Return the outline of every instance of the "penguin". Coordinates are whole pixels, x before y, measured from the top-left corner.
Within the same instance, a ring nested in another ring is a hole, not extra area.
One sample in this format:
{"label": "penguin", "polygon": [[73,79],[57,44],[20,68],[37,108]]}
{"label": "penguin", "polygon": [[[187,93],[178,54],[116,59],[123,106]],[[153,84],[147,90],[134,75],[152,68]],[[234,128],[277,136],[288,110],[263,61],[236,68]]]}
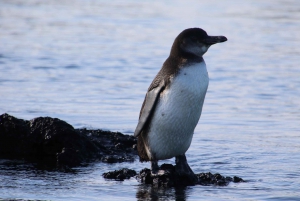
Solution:
{"label": "penguin", "polygon": [[151,173],[155,175],[159,172],[158,160],[169,159],[175,157],[175,170],[179,175],[186,176],[195,182],[196,177],[192,170],[188,165],[185,153],[190,146],[195,128],[200,118],[205,97],[209,83],[209,78],[205,62],[203,56],[207,51],[211,45],[227,41],[226,36],[209,36],[202,28],[190,28],[182,31],[175,39],[171,48],[170,54],[163,64],[162,67],[150,85],[144,99],[140,112],[139,119],[134,135],[137,139],[137,148],[139,157],[141,162],[151,161]]}

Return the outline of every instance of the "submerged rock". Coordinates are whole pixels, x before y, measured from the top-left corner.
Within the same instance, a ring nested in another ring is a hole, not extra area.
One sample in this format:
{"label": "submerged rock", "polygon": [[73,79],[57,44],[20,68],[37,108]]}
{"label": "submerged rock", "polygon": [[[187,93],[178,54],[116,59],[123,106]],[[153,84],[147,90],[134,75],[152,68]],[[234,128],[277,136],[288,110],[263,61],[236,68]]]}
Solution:
{"label": "submerged rock", "polygon": [[[160,166],[160,171],[155,175],[151,175],[151,170],[146,168],[140,171],[136,177],[138,181],[145,184],[149,184],[156,187],[178,187],[183,186],[204,185],[208,185],[225,186],[232,182],[238,183],[239,182],[244,182],[243,179],[235,176],[233,177],[225,177],[219,174],[205,173],[196,174],[198,181],[191,183],[188,178],[178,174],[175,169],[175,167],[171,164],[164,164]],[[122,170],[105,173],[102,175],[106,178],[118,180],[119,172],[123,173],[123,168]]]}
{"label": "submerged rock", "polygon": [[120,170],[110,171],[112,172],[103,173],[103,175],[102,176],[107,179],[112,179],[122,181],[125,179],[129,179],[137,174],[135,170],[133,170],[126,168],[124,168]]}
{"label": "submerged rock", "polygon": [[196,174],[196,175],[198,178],[198,184],[203,185],[210,185],[225,186],[229,184],[231,182],[237,183],[241,182],[245,182],[242,178],[235,176],[233,178],[231,177],[225,177],[218,173],[214,174],[213,174],[209,172],[208,173],[204,173]]}
{"label": "submerged rock", "polygon": [[137,154],[137,152],[135,148],[136,140],[133,136],[125,135],[117,132],[113,132],[98,130],[75,129],[69,124],[57,118],[45,117],[39,117],[29,121],[16,118],[7,114],[2,114],[0,117],[0,158],[18,159],[22,158],[42,164],[53,166],[69,166],[71,167],[80,165],[81,163],[93,160],[99,160],[110,163],[128,161],[133,161]]}

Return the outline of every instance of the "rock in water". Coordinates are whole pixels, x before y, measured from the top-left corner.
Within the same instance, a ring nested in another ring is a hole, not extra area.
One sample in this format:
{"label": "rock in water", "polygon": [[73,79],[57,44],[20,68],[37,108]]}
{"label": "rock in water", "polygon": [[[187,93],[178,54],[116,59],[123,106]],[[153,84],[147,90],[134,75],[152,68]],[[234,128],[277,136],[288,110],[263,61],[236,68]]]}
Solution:
{"label": "rock in water", "polygon": [[80,165],[83,162],[87,162],[93,160],[99,160],[112,163],[114,162],[133,161],[137,154],[135,146],[136,144],[136,140],[133,136],[125,135],[120,133],[98,130],[75,129],[69,124],[57,118],[45,117],[39,117],[29,121],[16,118],[7,114],[2,114],[0,117],[0,158],[20,159],[24,159],[28,160],[49,166],[67,166],[71,167]]}
{"label": "rock in water", "polygon": [[98,148],[86,137],[88,136],[81,135],[69,124],[57,118],[43,117],[36,118],[29,121],[18,119],[7,114],[0,115],[0,156],[7,158],[22,158],[49,165],[55,164],[73,166],[79,165],[84,159],[90,158],[91,155],[95,155],[98,151]]}
{"label": "rock in water", "polygon": [[[138,181],[145,184],[149,184],[156,187],[178,187],[183,186],[204,185],[208,185],[225,186],[232,182],[244,182],[243,178],[236,177],[230,178],[232,177],[225,177],[219,174],[204,173],[196,174],[198,181],[192,184],[189,179],[177,174],[175,167],[171,164],[164,164],[160,166],[160,171],[155,175],[151,175],[151,170],[146,168],[140,171],[136,177]],[[105,178],[119,180],[119,175],[123,172],[123,168],[122,170],[105,173],[103,175]],[[122,177],[123,179],[126,177]]]}
{"label": "rock in water", "polygon": [[170,164],[165,164],[161,165],[160,170],[164,170],[162,174],[158,173],[157,175],[152,175],[150,169],[144,168],[146,169],[141,170],[137,177],[138,179],[141,183],[150,184],[154,186],[161,187],[161,186],[170,187],[184,186],[203,185],[208,185],[225,186],[229,184],[231,182],[244,182],[244,180],[238,177],[230,178],[232,177],[225,177],[217,173],[218,174],[204,173],[196,174],[198,181],[193,183],[186,177],[178,174],[175,169],[175,166],[174,166]]}
{"label": "rock in water", "polygon": [[87,135],[92,142],[98,147],[100,151],[99,152],[101,156],[98,158],[103,162],[110,163],[123,162],[127,161],[128,162],[133,162],[134,160],[137,156],[136,144],[137,142],[135,137],[131,135],[125,135],[119,132],[114,132],[99,130],[76,129],[80,134]]}
{"label": "rock in water", "polygon": [[129,179],[134,176],[136,176],[136,171],[126,168],[124,168],[120,170],[110,171],[112,172],[103,173],[103,175],[102,176],[107,179],[113,179],[119,181],[123,181],[125,179]]}

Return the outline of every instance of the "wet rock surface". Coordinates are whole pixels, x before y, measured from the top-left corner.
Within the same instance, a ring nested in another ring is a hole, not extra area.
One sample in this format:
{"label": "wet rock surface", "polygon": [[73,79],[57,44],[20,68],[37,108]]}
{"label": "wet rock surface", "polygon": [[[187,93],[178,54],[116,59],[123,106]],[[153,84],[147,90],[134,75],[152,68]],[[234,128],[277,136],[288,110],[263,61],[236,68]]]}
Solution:
{"label": "wet rock surface", "polygon": [[99,154],[98,159],[102,161],[103,162],[109,163],[124,162],[133,162],[134,160],[137,156],[136,144],[137,142],[135,137],[130,135],[125,135],[119,132],[113,132],[100,130],[76,129],[77,132],[82,135],[88,136],[89,140],[97,147],[98,147]]}
{"label": "wet rock surface", "polygon": [[[151,175],[151,170],[146,168],[140,171],[136,177],[138,181],[145,184],[149,184],[156,187],[178,187],[183,186],[204,185],[227,186],[231,182],[237,183],[240,182],[246,182],[242,178],[234,176],[235,177],[225,177],[220,174],[204,173],[196,174],[198,181],[191,183],[187,177],[177,174],[175,167],[171,164],[164,164],[160,166],[160,171],[155,175]],[[126,172],[129,172],[128,168],[124,174],[124,169],[120,169],[122,170],[109,172],[103,174],[104,178],[112,179],[116,180],[120,180],[119,177],[123,179],[128,179],[132,176]],[[131,174],[134,176],[136,175]]]}
{"label": "wet rock surface", "polygon": [[104,162],[111,163],[129,161],[133,161],[137,155],[137,152],[135,148],[136,140],[133,136],[125,135],[121,133],[99,130],[75,129],[69,124],[57,118],[45,117],[39,117],[28,121],[16,118],[8,114],[2,114],[0,117],[0,158],[19,159],[24,159],[42,164],[53,166],[68,166],[70,167],[77,166],[85,162],[96,160],[100,160]]}
{"label": "wet rock surface", "polygon": [[135,170],[133,170],[126,168],[124,168],[120,170],[111,171],[103,174],[102,176],[107,179],[112,179],[120,181],[123,181],[125,179],[130,179],[132,177],[136,176],[137,174]]}

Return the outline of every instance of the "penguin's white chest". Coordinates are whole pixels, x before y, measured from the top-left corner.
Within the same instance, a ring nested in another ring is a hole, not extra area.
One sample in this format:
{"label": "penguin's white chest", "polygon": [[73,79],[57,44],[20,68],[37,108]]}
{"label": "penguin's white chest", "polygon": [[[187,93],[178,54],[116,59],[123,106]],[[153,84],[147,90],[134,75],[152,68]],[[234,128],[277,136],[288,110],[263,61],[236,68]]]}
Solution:
{"label": "penguin's white chest", "polygon": [[194,130],[200,118],[209,80],[205,62],[202,62],[197,64],[183,67],[175,77],[171,79],[170,86],[163,91],[160,96],[151,121],[148,136],[148,144],[149,146],[147,151],[149,158],[154,158],[158,160],[170,158],[185,153],[190,146]]}

